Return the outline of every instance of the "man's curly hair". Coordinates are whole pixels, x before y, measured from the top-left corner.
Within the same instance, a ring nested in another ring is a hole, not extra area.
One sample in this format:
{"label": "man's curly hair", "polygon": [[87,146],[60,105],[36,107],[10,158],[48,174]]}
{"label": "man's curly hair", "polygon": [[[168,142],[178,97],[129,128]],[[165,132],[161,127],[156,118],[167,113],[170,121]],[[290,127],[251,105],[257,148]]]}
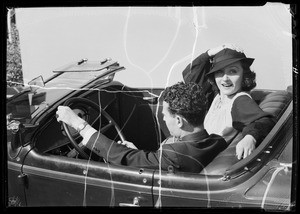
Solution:
{"label": "man's curly hair", "polygon": [[195,126],[199,126],[203,124],[204,118],[207,110],[207,106],[208,102],[206,97],[203,91],[201,86],[193,82],[188,83],[178,82],[178,83],[166,88],[162,94],[163,101],[167,102],[169,105],[169,110],[172,115],[176,114],[180,115],[186,119],[191,125]]}

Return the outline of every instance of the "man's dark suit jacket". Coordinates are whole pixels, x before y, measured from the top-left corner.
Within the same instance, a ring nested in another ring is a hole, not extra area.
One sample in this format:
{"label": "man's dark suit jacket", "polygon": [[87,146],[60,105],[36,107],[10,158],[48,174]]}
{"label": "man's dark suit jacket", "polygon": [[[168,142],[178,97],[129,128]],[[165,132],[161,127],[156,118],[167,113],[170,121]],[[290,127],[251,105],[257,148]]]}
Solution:
{"label": "man's dark suit jacket", "polygon": [[224,139],[218,135],[213,134],[209,135],[204,129],[203,131],[185,136],[181,139],[171,143],[166,142],[168,139],[165,140],[159,150],[153,152],[133,149],[127,147],[116,143],[112,141],[111,143],[100,142],[98,136],[98,132],[94,133],[87,144],[88,149],[94,145],[93,151],[102,157],[106,159],[109,163],[117,165],[123,165],[144,168],[167,170],[170,165],[175,170],[186,172],[199,173],[206,165],[212,161],[215,156],[225,149],[227,145]]}

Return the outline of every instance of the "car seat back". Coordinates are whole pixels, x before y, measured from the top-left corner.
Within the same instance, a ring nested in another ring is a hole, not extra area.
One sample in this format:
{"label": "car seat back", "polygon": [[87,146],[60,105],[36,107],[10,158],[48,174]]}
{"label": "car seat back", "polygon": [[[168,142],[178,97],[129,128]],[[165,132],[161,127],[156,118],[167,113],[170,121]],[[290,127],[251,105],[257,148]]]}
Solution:
{"label": "car seat back", "polygon": [[[288,106],[292,99],[292,92],[291,87],[288,87],[287,90],[273,91],[257,90],[253,90],[251,93],[252,98],[257,102],[262,110],[271,114],[278,120],[282,115],[285,110]],[[239,161],[236,156],[236,150],[235,148],[237,144],[242,138],[242,134],[238,133],[234,139],[231,142],[227,148],[215,157],[213,161],[202,170],[201,174],[219,175],[223,175],[228,168],[233,165]]]}

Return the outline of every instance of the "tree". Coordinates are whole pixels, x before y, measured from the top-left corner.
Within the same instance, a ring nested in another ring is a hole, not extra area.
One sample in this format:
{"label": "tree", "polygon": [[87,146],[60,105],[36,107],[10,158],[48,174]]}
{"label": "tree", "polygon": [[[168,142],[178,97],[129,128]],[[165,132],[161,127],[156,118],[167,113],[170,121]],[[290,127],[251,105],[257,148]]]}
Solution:
{"label": "tree", "polygon": [[6,71],[7,75],[6,79],[7,83],[7,86],[16,86],[23,85],[23,78],[22,65],[20,48],[19,43],[19,36],[15,20],[15,13],[14,9],[9,9],[8,13],[7,32],[7,54]]}

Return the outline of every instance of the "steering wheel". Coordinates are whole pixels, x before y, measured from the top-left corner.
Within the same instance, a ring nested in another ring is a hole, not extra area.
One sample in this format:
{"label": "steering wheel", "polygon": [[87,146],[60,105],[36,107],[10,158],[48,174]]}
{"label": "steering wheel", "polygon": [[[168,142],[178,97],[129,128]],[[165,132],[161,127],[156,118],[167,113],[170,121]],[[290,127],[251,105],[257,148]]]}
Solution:
{"label": "steering wheel", "polygon": [[[99,112],[99,116],[93,123],[99,119],[100,121],[102,115],[108,120],[108,124],[101,128],[100,131],[102,133],[106,131],[111,127],[114,126],[121,140],[124,141],[125,137],[121,130],[117,124],[113,119],[105,110],[101,109],[99,105],[98,105],[94,102],[88,99],[84,98],[79,98],[75,97],[69,99],[65,101],[64,105],[67,106],[71,107],[73,103],[74,104],[77,103],[84,104],[92,108],[98,112]],[[80,155],[86,159],[89,159],[89,155],[80,147],[73,137],[70,131],[69,127],[66,123],[62,122],[63,128],[72,145]]]}

